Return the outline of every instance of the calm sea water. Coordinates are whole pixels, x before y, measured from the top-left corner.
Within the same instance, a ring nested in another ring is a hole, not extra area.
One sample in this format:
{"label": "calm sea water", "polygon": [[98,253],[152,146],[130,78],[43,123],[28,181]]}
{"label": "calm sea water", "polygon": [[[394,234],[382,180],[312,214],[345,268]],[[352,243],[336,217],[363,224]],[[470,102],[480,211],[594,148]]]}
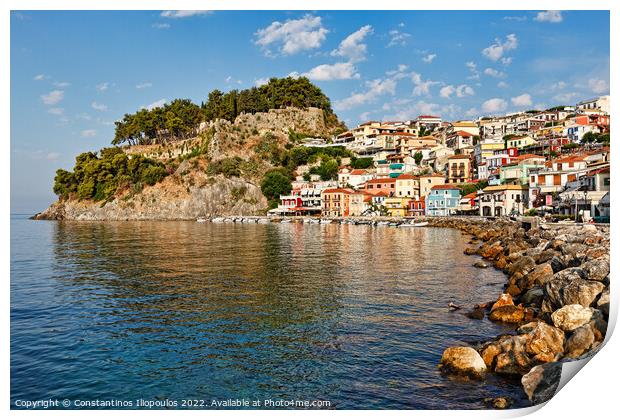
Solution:
{"label": "calm sea water", "polygon": [[468,238],[454,230],[434,228],[404,229],[385,227],[283,224],[243,225],[184,222],[39,222],[13,215],[11,223],[11,402],[52,398],[89,400],[242,399],[329,400],[333,409],[393,408],[398,409],[479,409],[485,397],[512,396],[518,406],[528,405],[518,382],[492,376],[484,382],[450,380],[435,368],[445,347],[484,340],[506,331],[506,327],[466,318],[461,312],[448,312],[449,300],[466,307],[495,298],[505,280],[503,273],[471,267],[476,258],[462,254]]}

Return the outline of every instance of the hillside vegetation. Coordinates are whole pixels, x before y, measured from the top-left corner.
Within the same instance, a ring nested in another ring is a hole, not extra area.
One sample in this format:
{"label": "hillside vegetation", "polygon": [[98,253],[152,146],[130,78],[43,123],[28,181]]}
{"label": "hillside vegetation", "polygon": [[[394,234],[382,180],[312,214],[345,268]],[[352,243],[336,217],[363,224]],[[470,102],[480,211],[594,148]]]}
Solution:
{"label": "hillside vegetation", "polygon": [[[199,107],[186,100],[176,100],[160,108],[145,110],[126,116],[118,123],[113,147],[105,148],[97,153],[90,152],[79,154],[72,172],[62,169],[57,170],[53,188],[60,201],[40,218],[133,219],[150,218],[192,218],[210,212],[237,214],[259,214],[276,205],[279,195],[290,191],[291,181],[295,176],[315,174],[324,179],[334,179],[343,158],[353,158],[344,147],[305,147],[301,141],[308,137],[328,137],[344,128],[332,111],[329,101],[318,88],[301,79],[271,79],[267,86],[222,95],[213,91],[207,103]],[[258,95],[282,106],[303,104],[320,105],[306,108],[289,107],[249,113],[237,104],[248,103],[243,95]],[[165,128],[153,129],[153,122],[158,120],[171,123]],[[235,104],[233,113],[225,115],[223,102]],[[310,92],[309,99],[304,97],[300,91]],[[157,210],[158,206],[166,209],[164,215]]]}

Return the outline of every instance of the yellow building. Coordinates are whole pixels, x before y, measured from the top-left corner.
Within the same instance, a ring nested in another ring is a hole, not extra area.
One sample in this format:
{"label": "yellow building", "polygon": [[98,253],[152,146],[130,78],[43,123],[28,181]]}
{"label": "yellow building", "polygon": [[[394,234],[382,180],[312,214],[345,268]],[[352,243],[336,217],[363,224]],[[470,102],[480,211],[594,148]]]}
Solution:
{"label": "yellow building", "polygon": [[527,135],[523,136],[513,137],[507,140],[506,143],[507,148],[513,148],[522,149],[532,145],[536,145],[538,142],[531,137]]}
{"label": "yellow building", "polygon": [[442,174],[429,174],[427,175],[420,175],[419,180],[419,197],[427,197],[430,193],[433,187],[439,185],[445,185],[445,176]]}
{"label": "yellow building", "polygon": [[393,217],[402,217],[407,216],[408,204],[411,198],[405,197],[389,197],[385,199],[384,205],[386,208],[389,215]]}

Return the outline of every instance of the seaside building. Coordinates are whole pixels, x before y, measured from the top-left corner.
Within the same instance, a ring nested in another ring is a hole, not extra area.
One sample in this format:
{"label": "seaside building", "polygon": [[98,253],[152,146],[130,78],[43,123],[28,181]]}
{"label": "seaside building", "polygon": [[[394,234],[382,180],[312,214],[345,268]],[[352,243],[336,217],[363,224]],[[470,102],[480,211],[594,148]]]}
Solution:
{"label": "seaside building", "polygon": [[447,185],[437,185],[432,188],[430,194],[427,196],[425,205],[426,209],[426,215],[431,216],[449,216],[457,213],[460,197],[460,189],[453,185]]}
{"label": "seaside building", "polygon": [[524,185],[496,185],[484,188],[478,197],[479,201],[479,212],[480,216],[495,216],[522,215],[527,207],[528,199],[528,186]]}
{"label": "seaside building", "polygon": [[419,177],[411,174],[400,174],[395,180],[395,197],[407,197],[412,198],[419,197],[420,185],[420,181]]}
{"label": "seaside building", "polygon": [[403,217],[407,215],[409,207],[409,202],[411,199],[407,197],[389,197],[385,199],[384,205],[386,208],[388,215],[394,217]]}
{"label": "seaside building", "polygon": [[461,183],[468,182],[472,180],[472,169],[470,155],[460,154],[462,155],[455,155],[448,158],[447,175],[447,183]]}
{"label": "seaside building", "polygon": [[323,190],[321,194],[322,202],[322,208],[321,215],[328,217],[345,217],[350,215],[349,202],[349,196],[355,192],[354,190],[343,188],[331,188]]}

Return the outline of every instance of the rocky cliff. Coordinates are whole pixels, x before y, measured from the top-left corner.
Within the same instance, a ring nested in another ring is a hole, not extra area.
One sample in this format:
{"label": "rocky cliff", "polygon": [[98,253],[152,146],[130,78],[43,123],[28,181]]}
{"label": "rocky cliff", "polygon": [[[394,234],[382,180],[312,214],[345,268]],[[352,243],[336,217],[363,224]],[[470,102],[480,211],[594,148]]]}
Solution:
{"label": "rocky cliff", "polygon": [[[193,220],[197,218],[215,215],[264,215],[269,205],[260,188],[260,181],[265,172],[274,167],[269,157],[290,145],[289,134],[293,132],[318,137],[329,137],[336,127],[327,123],[323,110],[316,108],[301,109],[287,108],[261,113],[239,115],[234,122],[219,120],[200,124],[198,136],[186,140],[157,145],[144,145],[125,147],[124,151],[129,155],[140,155],[163,162],[171,173],[159,183],[139,189],[131,188],[119,191],[112,198],[105,201],[79,200],[75,198],[59,199],[44,211],[35,215],[34,219],[77,220]],[[217,163],[227,159],[227,163],[234,166],[230,172],[217,169]]]}

